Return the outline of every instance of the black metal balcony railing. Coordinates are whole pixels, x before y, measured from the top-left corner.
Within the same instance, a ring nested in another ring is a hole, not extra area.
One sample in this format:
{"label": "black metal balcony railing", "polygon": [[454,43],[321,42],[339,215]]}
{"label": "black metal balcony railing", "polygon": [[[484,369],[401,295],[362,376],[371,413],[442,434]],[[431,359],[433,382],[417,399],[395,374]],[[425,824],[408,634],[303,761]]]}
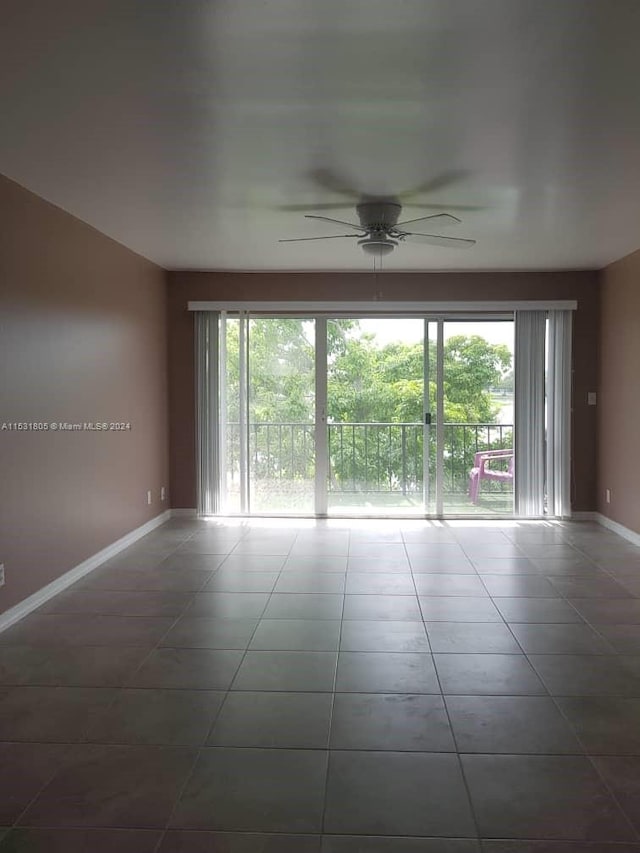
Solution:
{"label": "black metal balcony railing", "polygon": [[[423,488],[423,449],[425,430],[421,423],[329,423],[328,428],[329,492],[340,492],[421,494]],[[314,423],[293,423],[253,422],[248,427],[249,460],[253,479],[283,485],[312,481],[314,477],[315,459]],[[463,494],[467,491],[469,474],[474,462],[475,452],[513,447],[513,426],[508,424],[445,423],[444,428],[444,494]],[[227,468],[232,474],[239,470],[240,444],[239,424],[230,422],[227,426]],[[435,470],[436,446],[436,428],[433,424],[429,431],[429,459],[431,470]],[[487,483],[487,490],[500,492],[510,488],[509,484]]]}

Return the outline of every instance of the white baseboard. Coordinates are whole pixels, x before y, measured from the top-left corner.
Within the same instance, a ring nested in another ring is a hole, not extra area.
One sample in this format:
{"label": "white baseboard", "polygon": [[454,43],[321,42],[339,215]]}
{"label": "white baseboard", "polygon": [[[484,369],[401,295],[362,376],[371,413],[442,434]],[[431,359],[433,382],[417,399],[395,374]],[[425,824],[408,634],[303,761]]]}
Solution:
{"label": "white baseboard", "polygon": [[640,534],[632,530],[600,513],[594,513],[595,519],[598,523],[629,541],[636,546],[640,546]]}
{"label": "white baseboard", "polygon": [[571,513],[571,520],[578,521],[598,521],[598,513],[591,511],[575,511]]}
{"label": "white baseboard", "polygon": [[122,537],[54,580],[27,598],[0,614],[0,632],[14,624],[103,563],[134,543],[145,535],[161,525],[170,518],[171,512],[166,511]]}
{"label": "white baseboard", "polygon": [[197,517],[197,512],[196,508],[174,508],[170,510],[171,518],[180,517]]}

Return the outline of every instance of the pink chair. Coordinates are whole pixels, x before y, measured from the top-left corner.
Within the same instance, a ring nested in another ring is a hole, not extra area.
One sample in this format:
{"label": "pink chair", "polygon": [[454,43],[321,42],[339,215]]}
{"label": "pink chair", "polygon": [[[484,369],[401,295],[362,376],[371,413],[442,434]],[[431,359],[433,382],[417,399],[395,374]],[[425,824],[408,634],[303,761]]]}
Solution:
{"label": "pink chair", "polygon": [[[490,480],[502,482],[513,482],[514,476],[514,453],[511,448],[477,452],[474,456],[474,466],[471,470],[469,478],[469,496],[473,504],[477,505],[479,496],[481,480]],[[507,470],[499,470],[490,467],[490,461],[499,459],[509,459]]]}

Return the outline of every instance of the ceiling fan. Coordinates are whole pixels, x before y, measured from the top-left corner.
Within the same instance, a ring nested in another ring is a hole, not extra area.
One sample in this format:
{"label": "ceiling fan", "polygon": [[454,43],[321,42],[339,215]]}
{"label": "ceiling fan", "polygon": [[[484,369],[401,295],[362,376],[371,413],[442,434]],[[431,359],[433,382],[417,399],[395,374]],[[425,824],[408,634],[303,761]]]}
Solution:
{"label": "ceiling fan", "polygon": [[461,220],[451,214],[443,213],[398,222],[403,206],[397,201],[375,200],[366,200],[356,205],[356,211],[360,220],[359,224],[308,213],[305,218],[324,221],[347,226],[356,233],[283,239],[278,242],[298,242],[331,239],[355,239],[365,253],[380,256],[389,254],[402,242],[406,240],[444,247],[455,248],[467,248],[475,245],[476,241],[472,239],[450,237],[407,230],[406,226],[421,222],[428,222],[439,227],[460,224]]}

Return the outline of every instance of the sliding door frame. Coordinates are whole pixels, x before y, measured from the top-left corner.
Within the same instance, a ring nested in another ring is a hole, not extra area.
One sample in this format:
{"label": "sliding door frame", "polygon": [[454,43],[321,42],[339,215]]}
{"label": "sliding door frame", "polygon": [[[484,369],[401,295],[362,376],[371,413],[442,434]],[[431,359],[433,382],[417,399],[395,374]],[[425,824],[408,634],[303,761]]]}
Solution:
{"label": "sliding door frame", "polygon": [[[327,517],[329,476],[327,410],[327,319],[355,318],[416,318],[424,320],[423,423],[423,445],[424,495],[423,512],[416,517],[444,518],[444,374],[443,353],[445,321],[482,320],[504,320],[516,311],[537,310],[576,310],[576,301],[440,302],[266,302],[188,302],[189,311],[200,312],[219,311],[221,324],[220,341],[225,342],[226,321],[230,316],[239,318],[240,499],[242,516],[250,513],[249,474],[248,373],[249,317],[302,317],[315,322],[315,434],[316,459],[314,485],[315,517]],[[429,513],[431,481],[429,444],[431,427],[430,418],[429,384],[432,368],[429,355],[429,323],[435,323],[437,331],[436,362],[436,429],[435,512]],[[221,398],[224,403],[226,392],[224,356],[217,365]],[[220,449],[224,449],[225,433],[224,423],[218,433]],[[220,493],[224,495],[225,484],[220,484]],[[464,517],[449,514],[448,518]]]}

